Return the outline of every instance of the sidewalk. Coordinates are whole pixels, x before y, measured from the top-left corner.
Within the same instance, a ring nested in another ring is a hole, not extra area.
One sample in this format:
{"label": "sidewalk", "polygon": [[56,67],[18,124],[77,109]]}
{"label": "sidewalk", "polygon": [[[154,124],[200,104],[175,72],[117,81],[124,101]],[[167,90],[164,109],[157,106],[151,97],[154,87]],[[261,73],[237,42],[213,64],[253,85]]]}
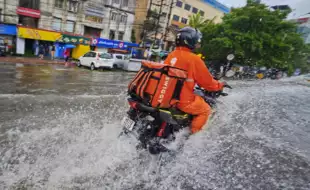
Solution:
{"label": "sidewalk", "polygon": [[18,57],[8,56],[6,57],[0,57],[0,63],[23,63],[40,64],[59,64],[64,65],[65,63],[65,61],[63,60],[58,60],[42,59],[42,60],[36,57]]}

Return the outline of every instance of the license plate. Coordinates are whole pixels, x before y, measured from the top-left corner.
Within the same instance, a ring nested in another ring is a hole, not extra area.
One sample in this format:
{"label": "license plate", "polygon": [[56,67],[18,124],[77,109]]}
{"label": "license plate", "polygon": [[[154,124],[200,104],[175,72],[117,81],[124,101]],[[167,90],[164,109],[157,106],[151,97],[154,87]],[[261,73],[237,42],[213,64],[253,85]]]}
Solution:
{"label": "license plate", "polygon": [[135,123],[136,122],[131,119],[127,117],[124,117],[121,124],[123,124],[121,125],[129,131],[132,131],[134,127]]}

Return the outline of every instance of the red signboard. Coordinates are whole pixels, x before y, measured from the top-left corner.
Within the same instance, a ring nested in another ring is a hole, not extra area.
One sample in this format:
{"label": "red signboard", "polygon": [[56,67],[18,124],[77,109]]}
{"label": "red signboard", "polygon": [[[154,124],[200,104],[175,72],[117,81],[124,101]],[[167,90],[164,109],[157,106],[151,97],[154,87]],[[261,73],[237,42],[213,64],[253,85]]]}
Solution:
{"label": "red signboard", "polygon": [[119,43],[119,48],[123,49],[122,48],[124,47],[124,43],[122,42]]}
{"label": "red signboard", "polygon": [[296,21],[299,23],[304,23],[308,22],[308,21],[310,18],[308,17],[306,18],[300,18]]}
{"label": "red signboard", "polygon": [[27,16],[36,18],[40,18],[40,12],[41,11],[32,9],[21,7],[17,7],[17,11],[16,9],[17,14]]}

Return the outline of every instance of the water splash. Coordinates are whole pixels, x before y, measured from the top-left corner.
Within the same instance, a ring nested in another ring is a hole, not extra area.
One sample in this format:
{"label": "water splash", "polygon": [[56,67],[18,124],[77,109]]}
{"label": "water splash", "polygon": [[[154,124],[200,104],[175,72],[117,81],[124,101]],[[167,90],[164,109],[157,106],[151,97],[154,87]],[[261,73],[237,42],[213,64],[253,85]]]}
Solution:
{"label": "water splash", "polygon": [[[27,189],[310,189],[310,161],[309,100],[310,88],[295,81],[265,81],[231,82],[235,89],[229,91],[230,95],[222,98],[214,115],[205,129],[201,132],[192,136],[185,142],[182,150],[173,154],[166,154],[161,157],[151,156],[146,151],[136,151],[134,140],[125,138],[117,139],[120,130],[120,118],[124,115],[127,108],[124,95],[112,96],[83,95],[79,96],[34,95],[30,96],[0,96],[1,102],[6,102],[0,117],[4,122],[1,123],[1,142],[0,189]],[[11,120],[4,120],[4,114],[11,116]],[[15,114],[4,113],[15,110]]]}

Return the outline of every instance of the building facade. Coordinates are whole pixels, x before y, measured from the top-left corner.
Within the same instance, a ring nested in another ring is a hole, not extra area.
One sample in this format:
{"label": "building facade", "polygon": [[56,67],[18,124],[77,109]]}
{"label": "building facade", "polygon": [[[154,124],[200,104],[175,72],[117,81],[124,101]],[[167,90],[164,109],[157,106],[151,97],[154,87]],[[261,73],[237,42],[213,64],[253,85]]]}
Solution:
{"label": "building facade", "polygon": [[[16,25],[17,29],[16,35],[17,53],[22,54],[29,53],[38,54],[38,47],[42,44],[49,46],[56,44],[58,50],[60,55],[65,47],[81,47],[76,49],[82,49],[83,45],[86,46],[91,44],[90,40],[93,38],[102,38],[114,40],[130,41],[134,19],[134,12],[135,0],[9,0],[0,0],[0,20],[2,24],[11,24]],[[84,51],[90,49],[84,47]],[[55,54],[59,54],[57,49]]]}
{"label": "building facade", "polygon": [[309,17],[305,17],[294,20],[294,21],[298,23],[298,29],[297,27],[298,34],[299,32],[302,36],[306,44],[310,44],[310,17],[308,16]]}
{"label": "building facade", "polygon": [[[137,4],[135,12],[135,21],[134,25],[136,41],[139,44],[145,37],[150,38],[155,38],[160,40],[165,42],[166,49],[174,43],[175,36],[173,32],[171,32],[170,28],[179,28],[189,24],[189,17],[194,14],[200,13],[205,19],[212,19],[215,17],[215,22],[218,23],[222,21],[224,14],[230,12],[229,8],[218,2],[214,0],[193,0],[189,1],[185,0],[137,0]],[[150,35],[148,36],[143,35],[144,28],[143,27],[145,19],[148,18],[149,10],[160,12],[159,26],[156,31],[150,32]]]}

